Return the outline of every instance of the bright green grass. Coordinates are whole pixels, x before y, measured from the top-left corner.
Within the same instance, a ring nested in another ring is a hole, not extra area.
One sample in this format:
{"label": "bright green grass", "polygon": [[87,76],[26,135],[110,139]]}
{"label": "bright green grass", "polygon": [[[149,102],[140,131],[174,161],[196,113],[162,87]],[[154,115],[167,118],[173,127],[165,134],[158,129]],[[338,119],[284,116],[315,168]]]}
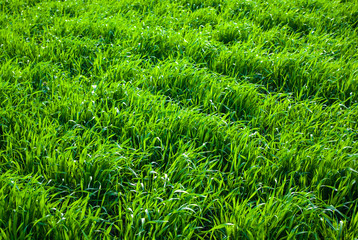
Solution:
{"label": "bright green grass", "polygon": [[184,0],[100,0],[86,1],[0,0],[0,239],[358,239],[358,2],[354,0]]}

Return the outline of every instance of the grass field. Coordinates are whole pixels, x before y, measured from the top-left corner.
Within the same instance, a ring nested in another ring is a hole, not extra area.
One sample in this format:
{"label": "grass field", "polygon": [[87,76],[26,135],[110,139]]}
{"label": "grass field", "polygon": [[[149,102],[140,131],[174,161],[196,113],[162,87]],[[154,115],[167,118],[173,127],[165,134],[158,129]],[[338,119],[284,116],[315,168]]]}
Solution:
{"label": "grass field", "polygon": [[143,0],[73,0],[69,1],[33,0],[0,0],[0,239],[335,239],[358,239],[358,2],[354,0]]}

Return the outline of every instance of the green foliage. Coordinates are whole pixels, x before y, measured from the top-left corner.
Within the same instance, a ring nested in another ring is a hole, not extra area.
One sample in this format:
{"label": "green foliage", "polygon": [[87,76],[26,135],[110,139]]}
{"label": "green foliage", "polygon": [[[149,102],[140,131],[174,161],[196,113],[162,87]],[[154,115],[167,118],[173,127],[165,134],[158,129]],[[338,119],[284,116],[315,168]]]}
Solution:
{"label": "green foliage", "polygon": [[0,239],[358,239],[358,51],[357,20],[358,4],[353,0],[338,1],[314,0],[246,0],[240,1],[224,0],[120,0],[76,0],[72,1],[0,0]]}

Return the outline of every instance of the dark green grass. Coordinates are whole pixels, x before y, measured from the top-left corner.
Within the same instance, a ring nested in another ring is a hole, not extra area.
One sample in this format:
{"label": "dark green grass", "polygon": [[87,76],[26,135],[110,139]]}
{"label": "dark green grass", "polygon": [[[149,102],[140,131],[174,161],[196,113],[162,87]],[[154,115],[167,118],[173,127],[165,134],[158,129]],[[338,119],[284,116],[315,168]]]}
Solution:
{"label": "dark green grass", "polygon": [[220,0],[178,0],[174,1],[152,0],[43,1],[35,0],[0,0],[0,239],[358,239],[358,34],[358,3],[354,0],[337,1],[315,0],[226,1]]}

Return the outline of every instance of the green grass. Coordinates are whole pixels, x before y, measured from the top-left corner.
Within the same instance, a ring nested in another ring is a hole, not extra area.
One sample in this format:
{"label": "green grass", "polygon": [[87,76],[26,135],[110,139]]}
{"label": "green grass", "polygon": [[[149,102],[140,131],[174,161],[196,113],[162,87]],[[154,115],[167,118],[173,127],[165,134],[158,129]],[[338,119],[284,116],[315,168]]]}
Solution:
{"label": "green grass", "polygon": [[357,0],[174,0],[92,0],[55,1],[25,0],[0,0],[0,239],[353,239],[358,239],[358,6]]}

